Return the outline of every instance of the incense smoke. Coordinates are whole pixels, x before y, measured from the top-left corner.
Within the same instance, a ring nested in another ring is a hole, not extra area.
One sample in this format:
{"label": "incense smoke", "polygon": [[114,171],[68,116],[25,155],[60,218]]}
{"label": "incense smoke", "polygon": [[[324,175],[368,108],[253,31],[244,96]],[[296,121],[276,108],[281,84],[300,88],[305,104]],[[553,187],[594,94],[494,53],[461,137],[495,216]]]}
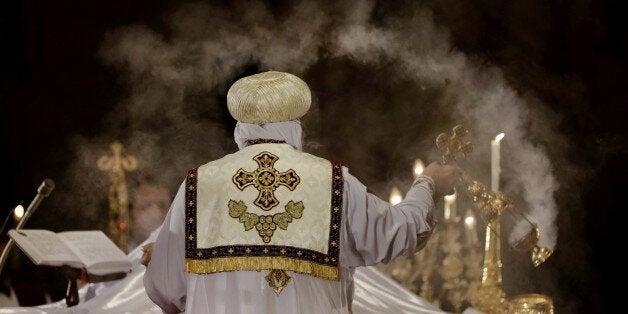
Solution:
{"label": "incense smoke", "polygon": [[[263,3],[241,1],[225,6],[214,6],[200,3],[183,5],[166,19],[167,30],[159,31],[146,25],[134,25],[112,31],[105,36],[100,53],[104,63],[118,70],[128,95],[103,123],[112,131],[92,139],[76,138],[77,164],[69,173],[81,179],[73,184],[76,189],[86,189],[80,180],[90,180],[104,186],[102,174],[90,172],[98,155],[107,152],[107,143],[118,137],[122,138],[128,151],[139,158],[139,172],[173,188],[181,182],[186,170],[235,150],[231,137],[233,122],[229,123],[225,100],[226,90],[233,81],[248,71],[280,70],[297,74],[310,84],[314,103],[310,113],[303,118],[308,150],[323,157],[341,161],[376,194],[385,196],[392,182],[407,184],[411,163],[418,156],[432,160],[439,157],[433,142],[436,134],[447,131],[456,123],[464,123],[471,131],[469,138],[475,145],[475,153],[461,165],[483,182],[489,182],[489,140],[502,131],[506,133],[502,148],[503,191],[521,201],[516,204],[542,230],[540,245],[554,248],[556,241],[556,202],[553,195],[559,186],[546,147],[534,140],[543,134],[550,140],[561,140],[553,129],[556,122],[545,112],[541,103],[532,95],[518,91],[510,85],[499,68],[468,56],[452,47],[447,30],[436,25],[429,11],[419,6],[409,7],[401,14],[382,16],[375,11],[373,1],[357,1],[341,4],[320,4],[305,2],[285,8],[279,13]],[[516,239],[529,230],[522,219],[510,237]],[[84,196],[90,192],[78,190]]]}
{"label": "incense smoke", "polygon": [[[212,128],[212,120],[195,117],[199,112],[216,111],[225,113],[224,98],[202,97],[226,89],[230,81],[249,64],[258,64],[260,70],[273,69],[298,73],[312,85],[315,96],[324,101],[304,123],[311,140],[325,143],[322,121],[335,124],[338,133],[350,138],[356,138],[355,122],[339,115],[352,116],[370,126],[363,130],[372,137],[359,145],[344,144],[346,154],[358,156],[382,149],[381,143],[396,134],[398,143],[409,143],[390,149],[399,154],[413,142],[423,141],[424,151],[436,151],[429,144],[434,136],[424,130],[420,139],[398,130],[416,123],[430,124],[425,128],[433,132],[447,131],[454,122],[461,122],[469,127],[477,152],[471,160],[478,170],[480,179],[488,177],[488,144],[497,133],[506,132],[503,166],[504,192],[522,196],[525,203],[519,210],[527,210],[531,220],[538,224],[542,233],[540,245],[554,247],[556,240],[555,218],[557,209],[553,194],[558,187],[546,149],[531,142],[531,132],[552,132],[550,119],[541,112],[530,113],[532,109],[518,92],[509,85],[498,68],[474,62],[451,46],[447,31],[436,26],[429,12],[418,7],[405,17],[383,18],[373,23],[373,2],[357,1],[350,4],[328,6],[307,2],[289,8],[284,17],[276,17],[263,3],[237,4],[228,9],[201,4],[186,5],[170,16],[168,37],[146,26],[130,26],[107,35],[102,51],[103,60],[121,70],[129,87],[129,98],[121,105],[132,128],[131,146],[138,156],[173,156],[167,165],[192,164],[192,160],[199,155],[184,148],[208,142],[227,147],[222,139],[231,137],[223,124]],[[322,63],[339,59],[362,68],[366,77],[351,77],[331,71],[329,76],[314,73]],[[385,97],[372,90],[360,90],[360,85],[378,85],[382,93],[394,91],[398,100],[384,108],[377,104],[386,102]],[[377,161],[366,158],[365,162],[350,162],[351,168],[377,168]],[[515,240],[530,229],[522,219],[510,237]],[[339,93],[364,93],[351,99],[342,96],[317,93],[317,89]],[[153,120],[163,121],[166,127],[157,131],[143,126]],[[208,134],[207,139],[184,135],[179,132]],[[383,73],[382,80],[374,84],[372,74]],[[147,165],[156,165],[160,158],[144,160]],[[412,94],[422,94],[423,102],[415,102]],[[322,147],[320,153],[331,156],[333,150]],[[206,159],[219,156],[225,149],[218,149],[218,153],[206,155]],[[428,115],[420,111],[438,110]],[[348,90],[338,92],[340,86]]]}

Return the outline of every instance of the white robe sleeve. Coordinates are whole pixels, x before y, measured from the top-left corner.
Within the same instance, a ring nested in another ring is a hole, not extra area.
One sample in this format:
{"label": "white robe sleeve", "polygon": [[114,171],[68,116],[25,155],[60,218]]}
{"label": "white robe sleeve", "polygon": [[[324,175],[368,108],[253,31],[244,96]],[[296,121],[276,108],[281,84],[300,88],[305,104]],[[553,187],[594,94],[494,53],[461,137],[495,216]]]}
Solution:
{"label": "white robe sleeve", "polygon": [[432,211],[434,207],[433,193],[428,182],[434,183],[430,177],[422,176],[423,182],[417,181],[411,188],[402,202],[394,206],[367,192],[365,186],[349,173],[346,169],[343,169],[345,181],[344,202],[344,217],[343,225],[344,229],[341,240],[343,252],[343,267],[353,267],[371,265],[381,262],[387,262],[400,255],[410,255],[423,248],[433,228],[433,220]]}
{"label": "white robe sleeve", "polygon": [[144,277],[144,285],[146,292],[150,299],[162,309],[166,313],[178,313],[183,312],[185,308],[187,287],[187,274],[184,269],[185,261],[185,183],[182,183],[164,221],[154,246],[152,257]]}

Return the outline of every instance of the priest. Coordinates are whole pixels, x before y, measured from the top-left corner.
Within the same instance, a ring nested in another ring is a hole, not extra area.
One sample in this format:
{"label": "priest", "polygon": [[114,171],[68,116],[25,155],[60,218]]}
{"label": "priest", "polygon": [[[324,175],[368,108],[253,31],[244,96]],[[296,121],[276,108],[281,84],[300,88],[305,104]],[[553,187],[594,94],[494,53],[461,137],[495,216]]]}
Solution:
{"label": "priest", "polygon": [[350,313],[353,292],[353,270],[357,267],[386,262],[400,255],[410,255],[424,247],[434,227],[433,210],[434,200],[452,192],[458,177],[455,166],[433,163],[415,180],[403,201],[394,206],[367,192],[366,188],[340,164],[302,152],[302,133],[299,119],[310,109],[311,97],[307,84],[293,74],[270,71],[239,79],[228,91],[227,102],[229,111],[238,122],[234,134],[239,151],[189,171],[170,208],[152,250],[143,260],[149,265],[143,281],[147,294],[166,313],[278,313]]}

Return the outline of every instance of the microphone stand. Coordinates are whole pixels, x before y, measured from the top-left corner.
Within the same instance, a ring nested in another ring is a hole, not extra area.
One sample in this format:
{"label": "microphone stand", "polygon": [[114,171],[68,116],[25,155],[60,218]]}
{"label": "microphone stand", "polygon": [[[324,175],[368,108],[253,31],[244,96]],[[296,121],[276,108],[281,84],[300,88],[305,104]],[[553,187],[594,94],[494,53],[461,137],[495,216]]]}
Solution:
{"label": "microphone stand", "polygon": [[[37,194],[31,202],[26,210],[24,215],[18,224],[15,228],[15,230],[20,230],[37,208],[45,197],[49,196],[55,186],[54,180],[49,179],[45,179],[37,190]],[[0,274],[2,271],[5,263],[8,258],[9,253],[14,243],[13,239],[9,239],[9,240],[0,257]]]}

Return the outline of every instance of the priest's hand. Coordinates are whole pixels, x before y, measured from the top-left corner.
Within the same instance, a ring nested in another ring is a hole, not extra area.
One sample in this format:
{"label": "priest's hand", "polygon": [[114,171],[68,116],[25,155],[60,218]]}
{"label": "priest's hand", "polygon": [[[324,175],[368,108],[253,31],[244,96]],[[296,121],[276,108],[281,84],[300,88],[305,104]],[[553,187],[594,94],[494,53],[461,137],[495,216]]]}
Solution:
{"label": "priest's hand", "polygon": [[454,188],[456,184],[460,178],[460,171],[456,165],[452,164],[445,164],[438,162],[433,162],[427,166],[422,174],[432,178],[435,184],[434,199],[439,199],[446,195],[450,195],[454,193]]}
{"label": "priest's hand", "polygon": [[150,262],[153,249],[154,245],[154,241],[153,243],[149,243],[143,246],[142,249],[143,254],[140,260],[140,263],[145,266],[148,266],[149,262]]}

